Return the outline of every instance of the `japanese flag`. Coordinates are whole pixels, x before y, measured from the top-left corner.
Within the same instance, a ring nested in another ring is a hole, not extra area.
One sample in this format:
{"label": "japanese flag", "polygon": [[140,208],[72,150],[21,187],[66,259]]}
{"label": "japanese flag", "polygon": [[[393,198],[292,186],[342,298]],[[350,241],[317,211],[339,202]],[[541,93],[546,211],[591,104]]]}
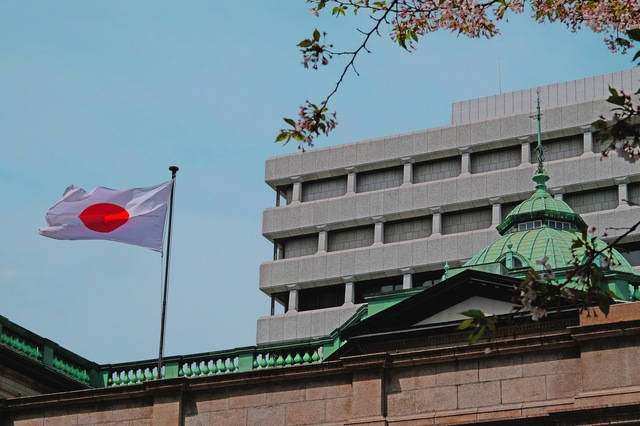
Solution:
{"label": "japanese flag", "polygon": [[43,236],[63,240],[82,240],[103,239],[145,247],[158,251],[163,251],[164,228],[173,180],[152,187],[127,189],[122,191],[99,187],[88,193],[82,189],[71,185],[65,191],[62,198],[46,214],[47,227],[42,228],[38,231]]}

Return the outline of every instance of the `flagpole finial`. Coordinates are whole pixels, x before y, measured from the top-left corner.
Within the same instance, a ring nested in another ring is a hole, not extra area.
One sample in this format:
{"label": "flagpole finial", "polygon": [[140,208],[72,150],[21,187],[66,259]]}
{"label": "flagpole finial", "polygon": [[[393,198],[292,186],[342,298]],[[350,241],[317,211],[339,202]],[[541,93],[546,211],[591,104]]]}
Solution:
{"label": "flagpole finial", "polygon": [[172,179],[174,179],[176,175],[176,174],[179,170],[179,167],[177,166],[170,166],[169,169],[172,173]]}

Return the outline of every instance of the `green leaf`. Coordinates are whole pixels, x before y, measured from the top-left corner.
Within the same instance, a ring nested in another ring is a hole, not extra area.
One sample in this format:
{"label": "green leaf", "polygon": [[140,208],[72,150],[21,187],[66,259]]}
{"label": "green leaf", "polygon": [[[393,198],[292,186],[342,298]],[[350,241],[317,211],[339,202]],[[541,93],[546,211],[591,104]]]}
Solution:
{"label": "green leaf", "polygon": [[640,29],[636,28],[637,29],[632,29],[630,30],[626,33],[629,38],[635,41],[640,41]]}
{"label": "green leaf", "polygon": [[313,43],[310,39],[306,39],[297,44],[300,47],[305,48],[310,47]]}
{"label": "green leaf", "polygon": [[320,33],[317,29],[315,29],[313,35],[313,39],[317,42],[319,42],[321,34]]}
{"label": "green leaf", "polygon": [[632,60],[633,61],[638,60],[636,59],[640,58],[640,50],[638,50],[634,56]]}
{"label": "green leaf", "polygon": [[470,319],[466,319],[461,322],[458,327],[459,330],[464,330],[472,326],[474,321],[472,318],[468,318]]}
{"label": "green leaf", "polygon": [[603,295],[602,295],[599,300],[598,307],[599,305],[600,310],[604,313],[605,317],[608,316],[610,308],[610,300],[607,296]]}
{"label": "green leaf", "polygon": [[619,94],[617,90],[615,88],[609,87],[609,90],[611,94],[607,100],[607,102],[614,104],[614,105],[623,106],[625,102],[625,97]]}
{"label": "green leaf", "polygon": [[289,140],[290,138],[290,137],[287,133],[283,132],[281,132],[276,138],[275,142],[281,142],[285,140]]}
{"label": "green leaf", "polygon": [[485,318],[485,314],[483,311],[475,309],[471,309],[460,313],[461,315],[476,319],[483,319]]}
{"label": "green leaf", "polygon": [[284,121],[288,124],[295,128],[296,127],[296,123],[293,119],[287,118],[283,118]]}

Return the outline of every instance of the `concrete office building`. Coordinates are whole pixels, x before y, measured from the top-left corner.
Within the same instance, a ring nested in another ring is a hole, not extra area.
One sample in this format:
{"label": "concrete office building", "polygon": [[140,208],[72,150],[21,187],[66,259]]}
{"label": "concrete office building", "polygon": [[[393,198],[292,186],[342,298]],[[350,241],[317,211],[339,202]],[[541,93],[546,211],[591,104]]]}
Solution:
{"label": "concrete office building", "polygon": [[[265,182],[276,191],[276,206],[263,211],[263,235],[275,244],[273,260],[261,264],[259,288],[272,298],[272,315],[257,320],[257,344],[272,343],[326,336],[352,316],[365,302],[365,295],[433,285],[441,279],[445,267],[459,267],[499,236],[496,227],[516,205],[530,196],[533,189],[532,177],[536,169],[536,123],[535,119],[536,88],[454,103],[449,126],[274,157],[266,161]],[[542,110],[542,135],[549,188],[554,197],[565,202],[601,235],[607,232],[609,241],[624,231],[607,228],[627,228],[640,219],[640,169],[640,165],[628,163],[615,154],[603,159],[600,153],[606,146],[598,142],[590,124],[602,115],[610,117],[611,105],[606,102],[609,85],[631,93],[640,86],[640,69],[631,70],[539,87]],[[639,233],[635,232],[622,244],[633,267],[640,266]],[[284,313],[277,312],[280,304]]]}

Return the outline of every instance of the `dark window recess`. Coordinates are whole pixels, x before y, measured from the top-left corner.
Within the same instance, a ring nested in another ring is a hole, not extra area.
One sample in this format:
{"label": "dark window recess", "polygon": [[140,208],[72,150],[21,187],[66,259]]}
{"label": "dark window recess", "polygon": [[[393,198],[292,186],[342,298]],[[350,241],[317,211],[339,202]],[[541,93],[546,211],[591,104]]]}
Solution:
{"label": "dark window recess", "polygon": [[627,202],[629,202],[633,205],[640,205],[640,183],[634,182],[636,183],[628,184],[628,195]]}
{"label": "dark window recess", "polygon": [[514,202],[502,204],[501,211],[502,216],[502,220],[506,219],[509,213],[515,209],[522,201],[516,201],[518,202]]}
{"label": "dark window recess", "polygon": [[[552,161],[566,158],[577,157],[583,154],[584,150],[583,135],[581,134],[571,136],[543,141],[543,153],[545,162]],[[531,145],[531,157],[534,162],[537,157],[537,144],[533,143]]]}
{"label": "dark window recess", "polygon": [[330,231],[328,235],[328,252],[353,249],[370,246],[373,244],[375,231],[374,225],[370,225],[365,227],[355,228],[350,228],[342,230]]}
{"label": "dark window recess", "polygon": [[394,277],[390,277],[365,281],[355,283],[355,304],[366,302],[365,297],[370,295],[388,292],[402,289],[403,281],[403,276],[398,276]]}
{"label": "dark window recess", "polygon": [[633,266],[640,266],[640,241],[628,243],[615,246],[616,248],[629,263]]}
{"label": "dark window recess", "polygon": [[318,235],[316,234],[303,236],[290,238],[289,239],[278,241],[283,248],[283,258],[291,258],[303,256],[312,255],[317,252],[318,244]]}
{"label": "dark window recess", "polygon": [[346,194],[347,184],[347,175],[338,177],[312,181],[302,183],[301,201],[304,202],[324,199],[341,196]]}
{"label": "dark window recess", "polygon": [[338,285],[300,290],[298,294],[298,311],[306,311],[341,306],[344,304],[345,288],[344,284]]}
{"label": "dark window recess", "polygon": [[445,270],[435,270],[437,271],[432,271],[417,273],[412,276],[412,285],[414,288],[421,287],[429,287],[436,284],[440,282]]}
{"label": "dark window recess", "polygon": [[399,166],[391,168],[374,170],[373,171],[358,173],[356,180],[356,192],[359,193],[390,188],[397,187],[403,183],[403,166]]}
{"label": "dark window recess", "polygon": [[576,213],[581,214],[593,212],[597,212],[614,209],[618,206],[618,188],[614,186],[615,187],[599,188],[595,190],[579,192],[567,194],[564,196],[564,200]]}
{"label": "dark window recess", "polygon": [[593,140],[592,151],[597,154],[601,154],[604,150],[608,148],[611,142],[611,141],[606,140],[602,140],[597,133],[593,133]]}
{"label": "dark window recess", "polygon": [[413,167],[413,184],[457,177],[461,172],[461,159],[460,155],[455,157],[427,162],[416,163]]}
{"label": "dark window recess", "polygon": [[521,146],[516,146],[489,151],[480,152],[471,156],[471,163],[470,172],[473,174],[516,167],[521,163]]}

